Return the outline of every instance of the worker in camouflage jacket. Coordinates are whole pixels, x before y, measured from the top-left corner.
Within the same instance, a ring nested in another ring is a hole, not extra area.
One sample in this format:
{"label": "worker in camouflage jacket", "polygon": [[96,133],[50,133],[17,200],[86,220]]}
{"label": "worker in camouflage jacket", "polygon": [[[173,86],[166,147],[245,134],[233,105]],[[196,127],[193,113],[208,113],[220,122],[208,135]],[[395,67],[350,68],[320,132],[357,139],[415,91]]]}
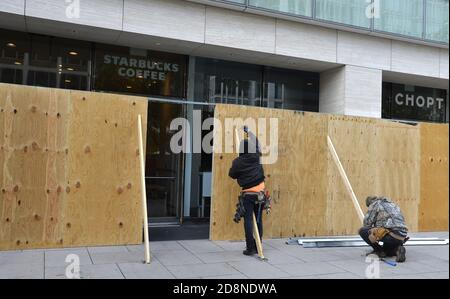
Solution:
{"label": "worker in camouflage jacket", "polygon": [[[363,221],[363,226],[359,231],[361,238],[373,248],[373,251],[368,254],[376,254],[382,258],[388,256],[396,256],[397,262],[404,262],[406,251],[403,245],[409,238],[407,237],[408,229],[405,223],[404,217],[401,212],[400,207],[388,198],[384,197],[369,196],[366,200],[366,205],[368,209]],[[383,242],[382,247],[378,242]]]}

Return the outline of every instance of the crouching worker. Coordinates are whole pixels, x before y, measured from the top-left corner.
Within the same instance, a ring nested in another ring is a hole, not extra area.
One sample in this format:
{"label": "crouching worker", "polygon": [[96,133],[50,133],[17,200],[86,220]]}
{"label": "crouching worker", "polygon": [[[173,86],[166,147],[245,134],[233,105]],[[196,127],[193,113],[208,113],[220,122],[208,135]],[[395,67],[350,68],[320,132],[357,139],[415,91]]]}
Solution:
{"label": "crouching worker", "polygon": [[[385,197],[368,196],[366,200],[368,211],[364,218],[363,225],[359,232],[362,239],[374,249],[366,255],[377,254],[380,258],[396,256],[396,262],[404,262],[406,258],[406,251],[403,245],[408,239],[407,234],[408,230],[403,216],[399,207],[389,199]],[[378,242],[383,242],[382,247]]]}
{"label": "crouching worker", "polygon": [[263,168],[260,162],[261,153],[257,138],[244,127],[245,137],[240,143],[239,148],[239,157],[233,160],[232,165],[229,171],[229,175],[232,179],[236,179],[242,190],[240,194],[237,212],[234,219],[235,222],[239,222],[241,217],[244,217],[244,224],[246,243],[246,248],[243,252],[244,255],[253,255],[257,253],[256,241],[253,236],[253,215],[256,214],[257,224],[261,240],[262,241],[263,229],[261,208],[262,210],[261,198],[265,193],[265,177]]}

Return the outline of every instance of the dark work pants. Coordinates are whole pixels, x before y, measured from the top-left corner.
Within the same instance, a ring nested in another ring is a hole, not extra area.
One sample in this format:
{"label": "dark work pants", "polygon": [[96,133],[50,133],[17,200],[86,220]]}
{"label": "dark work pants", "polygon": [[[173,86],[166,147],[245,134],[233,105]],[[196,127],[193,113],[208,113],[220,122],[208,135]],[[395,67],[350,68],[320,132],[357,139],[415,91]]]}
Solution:
{"label": "dark work pants", "polygon": [[263,233],[262,216],[262,211],[259,212],[259,218],[258,215],[258,211],[260,205],[255,203],[257,200],[257,195],[253,194],[248,194],[244,196],[243,204],[244,202],[245,212],[244,219],[244,224],[246,243],[247,249],[256,249],[256,244],[255,240],[253,236],[253,213],[257,221],[260,238],[262,240]]}
{"label": "dark work pants", "polygon": [[403,242],[394,238],[387,234],[381,241],[383,242],[383,246],[382,246],[377,243],[371,243],[369,239],[369,232],[370,228],[366,227],[364,227],[360,229],[359,234],[364,241],[369,245],[376,251],[379,252],[383,252],[388,256],[395,256],[397,251],[397,248],[401,245],[403,245]]}

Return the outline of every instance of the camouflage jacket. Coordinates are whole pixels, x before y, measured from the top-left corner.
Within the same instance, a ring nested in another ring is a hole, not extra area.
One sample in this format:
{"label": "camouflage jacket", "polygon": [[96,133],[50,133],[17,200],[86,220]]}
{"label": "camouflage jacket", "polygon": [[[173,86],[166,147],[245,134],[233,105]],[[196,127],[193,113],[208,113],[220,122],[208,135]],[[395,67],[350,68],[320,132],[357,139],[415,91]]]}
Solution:
{"label": "camouflage jacket", "polygon": [[394,203],[389,199],[385,197],[377,197],[369,204],[368,211],[364,218],[364,227],[383,227],[392,230],[407,233],[408,229],[405,223],[404,217],[401,212],[399,206]]}

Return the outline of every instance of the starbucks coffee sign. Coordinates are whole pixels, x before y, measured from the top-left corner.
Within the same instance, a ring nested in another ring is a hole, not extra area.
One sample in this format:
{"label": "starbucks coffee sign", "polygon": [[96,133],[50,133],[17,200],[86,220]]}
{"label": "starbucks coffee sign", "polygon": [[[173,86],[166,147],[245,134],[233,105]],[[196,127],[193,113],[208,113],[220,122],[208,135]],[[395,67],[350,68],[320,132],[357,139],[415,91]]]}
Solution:
{"label": "starbucks coffee sign", "polygon": [[176,97],[181,98],[185,97],[185,88],[186,56],[177,54],[160,52],[142,49],[138,49],[107,45],[100,45],[96,48],[95,55],[95,79],[94,88],[98,90],[113,91],[131,93],[142,95]]}
{"label": "starbucks coffee sign", "polygon": [[414,86],[401,84],[384,82],[383,85],[383,103],[382,101],[383,118],[401,119],[405,120],[422,121],[445,122],[445,118],[447,106],[447,91],[442,89],[438,89],[418,86]]}
{"label": "starbucks coffee sign", "polygon": [[133,78],[139,78],[163,81],[167,78],[166,74],[169,72],[178,72],[180,67],[177,63],[174,63],[162,61],[156,61],[152,60],[124,57],[106,54],[103,59],[105,65],[113,65],[117,67],[117,73],[119,76]]}

